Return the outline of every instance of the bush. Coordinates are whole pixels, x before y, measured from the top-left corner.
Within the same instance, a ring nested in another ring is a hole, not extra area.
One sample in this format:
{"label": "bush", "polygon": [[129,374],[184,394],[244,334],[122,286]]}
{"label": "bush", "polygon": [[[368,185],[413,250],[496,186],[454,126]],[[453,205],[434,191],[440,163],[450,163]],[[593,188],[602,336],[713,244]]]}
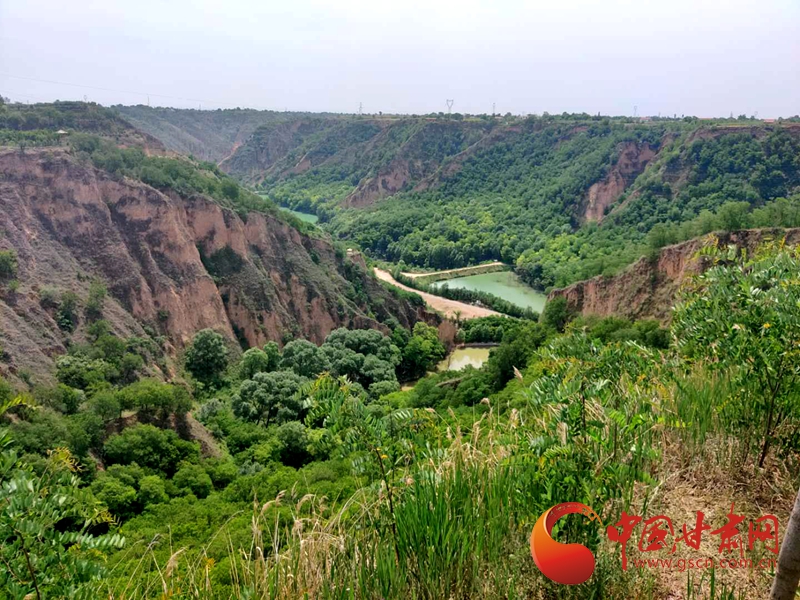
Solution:
{"label": "bush", "polygon": [[39,300],[42,307],[46,309],[54,309],[58,307],[60,303],[59,294],[58,290],[55,287],[45,286],[39,290]]}
{"label": "bush", "polygon": [[159,477],[155,475],[149,475],[142,478],[139,485],[138,500],[141,506],[146,507],[149,505],[168,502],[169,498],[165,491],[165,485],[163,480]]}
{"label": "bush", "polygon": [[193,493],[196,497],[201,499],[207,497],[214,487],[211,479],[202,466],[195,464],[186,464],[180,468],[173,478],[173,482],[178,489]]}
{"label": "bush", "polygon": [[0,280],[10,280],[16,278],[18,271],[18,260],[16,251],[12,250],[0,250]]}
{"label": "bush", "polygon": [[180,462],[185,461],[196,462],[199,457],[199,450],[197,444],[181,440],[172,430],[162,430],[151,425],[139,425],[124,430],[121,434],[114,435],[105,444],[103,451],[108,464],[130,464],[134,462],[143,467],[159,471],[169,476],[175,472]]}
{"label": "bush", "polygon": [[99,282],[95,282],[90,285],[89,293],[85,309],[87,318],[92,321],[95,321],[101,318],[103,313],[103,306],[107,291],[105,285]]}
{"label": "bush", "polygon": [[70,291],[66,291],[62,293],[58,311],[56,315],[56,321],[59,327],[63,330],[70,333],[74,330],[78,322],[78,316],[77,312],[79,301],[78,295]]}

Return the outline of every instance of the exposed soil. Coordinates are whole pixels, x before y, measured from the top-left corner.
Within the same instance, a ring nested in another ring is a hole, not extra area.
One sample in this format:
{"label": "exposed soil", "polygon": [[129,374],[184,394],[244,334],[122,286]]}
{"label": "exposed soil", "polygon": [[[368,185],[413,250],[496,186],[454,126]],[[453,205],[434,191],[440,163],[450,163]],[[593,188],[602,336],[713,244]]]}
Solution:
{"label": "exposed soil", "polygon": [[448,318],[455,319],[457,312],[460,319],[469,319],[490,316],[503,316],[502,314],[487,308],[472,305],[453,300],[448,299],[428,293],[419,291],[396,281],[389,272],[376,268],[375,273],[378,278],[399,288],[417,294],[424,299],[427,305],[434,310],[438,311]]}
{"label": "exposed soil", "polygon": [[553,290],[548,296],[548,301],[558,297],[566,297],[569,308],[577,313],[603,316],[618,315],[634,319],[655,318],[663,322],[668,322],[680,288],[686,277],[707,269],[708,263],[696,257],[698,250],[706,244],[715,243],[752,249],[766,240],[786,238],[787,243],[794,244],[800,243],[800,229],[758,229],[726,233],[714,234],[663,248],[655,259],[643,257],[624,271],[611,277],[601,276],[575,283],[565,288]]}
{"label": "exposed soil", "polygon": [[[59,294],[70,289],[84,301],[93,280],[104,281],[109,293],[102,313],[120,337],[147,336],[144,325],[166,337],[165,350],[173,356],[201,329],[210,328],[248,346],[260,346],[270,340],[281,342],[286,332],[320,343],[336,327],[371,328],[389,332],[382,320],[393,315],[406,327],[429,317],[385,291],[354,258],[338,254],[326,240],[304,235],[276,215],[250,213],[245,219],[205,198],[165,194],[137,181],[116,179],[60,150],[0,150],[0,249],[13,248],[19,256],[19,290],[0,292],[0,343],[5,351],[0,360],[0,374],[10,376],[25,368],[41,381],[52,377],[54,357],[65,352],[69,337],[57,325],[53,311],[42,308],[39,293],[48,286]],[[212,270],[209,258],[220,252],[233,261]],[[86,324],[83,314],[71,341],[82,341]]]}
{"label": "exposed soil", "polygon": [[607,208],[615,203],[628,186],[643,172],[648,162],[656,156],[656,152],[647,144],[638,144],[634,142],[628,142],[621,148],[617,162],[608,174],[601,180],[593,184],[587,192],[584,220],[601,221]]}

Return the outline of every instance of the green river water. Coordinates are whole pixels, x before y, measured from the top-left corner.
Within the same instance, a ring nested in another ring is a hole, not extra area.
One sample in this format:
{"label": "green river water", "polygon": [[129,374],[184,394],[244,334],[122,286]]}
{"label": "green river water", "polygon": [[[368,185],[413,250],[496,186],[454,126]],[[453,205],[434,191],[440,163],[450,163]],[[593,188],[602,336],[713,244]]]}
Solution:
{"label": "green river water", "polygon": [[304,222],[315,224],[318,222],[319,218],[317,215],[310,213],[303,212],[281,207],[281,209],[294,215]]}
{"label": "green river water", "polygon": [[511,271],[501,271],[456,278],[437,282],[431,285],[438,287],[446,284],[451,288],[460,288],[491,293],[517,305],[524,308],[530,308],[537,312],[541,312],[545,306],[546,295],[538,292],[521,281],[518,276]]}

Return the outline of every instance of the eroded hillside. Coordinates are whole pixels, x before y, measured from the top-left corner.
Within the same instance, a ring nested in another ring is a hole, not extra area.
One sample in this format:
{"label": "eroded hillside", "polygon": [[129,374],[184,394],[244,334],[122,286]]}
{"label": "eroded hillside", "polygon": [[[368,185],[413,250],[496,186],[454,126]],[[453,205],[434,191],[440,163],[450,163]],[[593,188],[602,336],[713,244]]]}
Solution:
{"label": "eroded hillside", "polygon": [[202,196],[184,197],[175,192],[164,193],[136,180],[115,177],[73,157],[66,149],[0,151],[0,247],[15,249],[19,260],[19,289],[5,292],[0,303],[3,369],[13,373],[22,367],[38,373],[51,373],[53,356],[64,352],[67,341],[52,313],[43,306],[42,289],[72,290],[85,300],[92,280],[104,281],[111,295],[104,314],[119,335],[161,333],[173,353],[184,345],[197,330],[210,327],[249,346],[263,345],[267,340],[282,341],[287,334],[321,342],[328,332],[340,326],[388,330],[381,322],[391,315],[407,326],[419,317],[416,308],[392,296],[357,263],[325,241],[302,233],[275,215],[251,213],[245,219]]}
{"label": "eroded hillside", "polygon": [[552,290],[547,301],[561,297],[566,299],[569,311],[575,314],[605,316],[620,316],[632,319],[655,318],[663,322],[670,322],[672,308],[677,300],[681,287],[688,277],[701,272],[714,264],[698,252],[707,245],[716,245],[723,248],[731,246],[752,251],[762,243],[782,240],[791,245],[800,244],[800,228],[786,229],[757,229],[712,234],[663,248],[655,256],[642,258],[625,270],[613,276],[598,276],[588,280],[577,282],[565,288]]}

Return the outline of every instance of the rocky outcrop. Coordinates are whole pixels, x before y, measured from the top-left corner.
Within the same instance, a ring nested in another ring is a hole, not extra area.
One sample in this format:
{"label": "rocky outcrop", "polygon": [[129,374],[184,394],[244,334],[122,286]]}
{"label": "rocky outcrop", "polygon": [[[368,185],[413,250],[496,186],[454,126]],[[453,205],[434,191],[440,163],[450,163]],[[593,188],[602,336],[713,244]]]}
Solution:
{"label": "rocky outcrop", "polygon": [[560,297],[566,298],[569,309],[580,314],[606,316],[617,315],[633,319],[654,318],[664,322],[668,322],[681,285],[687,277],[703,271],[710,264],[696,254],[706,244],[733,245],[751,250],[767,240],[785,238],[788,244],[800,244],[800,229],[755,229],[734,232],[713,234],[663,248],[655,258],[644,257],[619,274],[612,276],[599,276],[551,291],[547,301]]}
{"label": "rocky outcrop", "polygon": [[[117,333],[124,336],[157,333],[165,336],[168,352],[175,354],[198,330],[209,327],[252,347],[270,340],[285,341],[287,335],[321,342],[332,329],[341,326],[387,330],[381,321],[392,315],[407,327],[420,317],[432,319],[390,293],[362,267],[323,239],[305,235],[274,214],[249,213],[246,220],[205,198],[166,195],[138,181],[114,179],[61,150],[24,152],[0,150],[0,249],[13,248],[19,253],[19,290],[0,293],[0,343],[4,350],[0,368],[9,373],[25,368],[44,376],[51,371],[54,356],[65,351],[66,339],[51,314],[40,306],[41,289],[72,290],[85,300],[92,280],[104,281],[110,293],[103,313]],[[81,340],[82,326],[75,334]]]}

